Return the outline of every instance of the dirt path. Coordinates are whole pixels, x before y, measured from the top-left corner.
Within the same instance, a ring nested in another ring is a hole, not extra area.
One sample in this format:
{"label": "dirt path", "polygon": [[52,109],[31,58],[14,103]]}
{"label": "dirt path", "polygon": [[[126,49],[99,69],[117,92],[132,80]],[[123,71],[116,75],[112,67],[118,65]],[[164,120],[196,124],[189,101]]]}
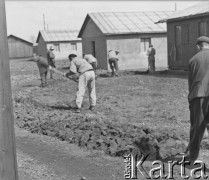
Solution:
{"label": "dirt path", "polygon": [[25,176],[28,180],[32,179],[49,180],[47,179],[56,180],[60,179],[69,180],[80,180],[82,176],[90,180],[119,180],[123,179],[123,175],[124,167],[122,159],[112,158],[104,155],[100,152],[93,152],[82,150],[79,148],[66,142],[57,140],[43,135],[32,134],[27,131],[17,128],[16,129],[16,139],[18,159],[19,173],[19,180],[25,180]]}

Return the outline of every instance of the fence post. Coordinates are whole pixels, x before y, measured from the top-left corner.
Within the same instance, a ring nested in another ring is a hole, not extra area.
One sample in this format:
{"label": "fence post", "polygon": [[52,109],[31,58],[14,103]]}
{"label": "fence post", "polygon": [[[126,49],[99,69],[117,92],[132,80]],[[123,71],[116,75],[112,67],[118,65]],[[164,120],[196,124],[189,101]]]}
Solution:
{"label": "fence post", "polygon": [[5,0],[0,0],[0,180],[16,180],[18,179],[17,168],[16,151],[15,144],[14,125],[14,121],[12,101],[11,83],[10,79],[10,75],[9,58],[8,53],[7,32],[6,21],[5,4]]}

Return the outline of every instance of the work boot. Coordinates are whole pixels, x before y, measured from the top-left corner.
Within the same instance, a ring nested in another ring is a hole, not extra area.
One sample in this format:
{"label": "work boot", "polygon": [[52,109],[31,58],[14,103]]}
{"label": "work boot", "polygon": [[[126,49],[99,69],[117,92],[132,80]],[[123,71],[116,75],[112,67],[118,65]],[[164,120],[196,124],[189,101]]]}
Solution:
{"label": "work boot", "polygon": [[90,106],[89,109],[89,110],[94,111],[95,107],[94,109],[94,106]]}
{"label": "work boot", "polygon": [[76,113],[80,113],[81,112],[80,108],[76,108],[74,112]]}

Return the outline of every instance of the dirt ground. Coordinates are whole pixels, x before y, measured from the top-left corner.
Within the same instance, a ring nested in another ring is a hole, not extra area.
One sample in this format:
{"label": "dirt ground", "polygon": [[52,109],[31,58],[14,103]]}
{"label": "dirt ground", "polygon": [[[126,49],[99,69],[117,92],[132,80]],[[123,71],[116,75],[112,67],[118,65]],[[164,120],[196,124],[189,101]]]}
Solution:
{"label": "dirt ground", "polygon": [[[48,81],[48,86],[45,88],[39,88],[40,83],[37,66],[32,62],[22,61],[11,61],[11,77],[13,90],[14,108],[17,142],[19,168],[22,175],[27,174],[34,174],[33,179],[72,179],[80,179],[80,177],[85,176],[89,179],[101,180],[112,179],[123,179],[124,169],[123,157],[124,153],[129,152],[134,148],[139,152],[145,154],[149,154],[149,163],[157,159],[164,159],[175,155],[184,151],[188,143],[189,121],[189,114],[187,98],[187,72],[183,71],[159,71],[154,75],[149,75],[142,71],[125,71],[121,72],[119,77],[112,78],[108,72],[100,71],[96,82],[97,98],[97,104],[96,109],[93,113],[88,110],[89,106],[87,92],[85,97],[81,114],[76,114],[71,107],[75,96],[76,88],[76,83],[58,75],[54,75],[54,79]],[[74,152],[80,152],[78,157],[73,161],[78,166],[70,164],[72,155],[66,155],[61,147],[66,145]],[[209,160],[208,149],[208,141],[206,138],[202,144],[202,148],[200,159]],[[67,61],[58,61],[57,66],[61,71],[66,71],[69,64]],[[76,173],[76,170],[81,163],[81,173]],[[67,172],[68,171],[65,167],[70,167],[71,171]],[[57,164],[53,162],[53,159],[58,160]],[[25,172],[25,167],[31,167]],[[44,153],[36,153],[42,151],[47,151]],[[175,178],[178,179],[178,172]],[[150,164],[145,166],[150,168]],[[46,149],[39,150],[41,147]],[[25,155],[24,150],[29,156]],[[93,172],[98,175],[93,175]],[[65,143],[65,145],[58,144]]]}

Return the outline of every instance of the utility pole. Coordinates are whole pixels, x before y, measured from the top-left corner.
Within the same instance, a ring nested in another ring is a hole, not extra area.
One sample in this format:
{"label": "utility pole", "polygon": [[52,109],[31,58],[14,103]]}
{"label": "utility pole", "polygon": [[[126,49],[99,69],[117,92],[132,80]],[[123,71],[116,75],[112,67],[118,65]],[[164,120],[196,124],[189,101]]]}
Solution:
{"label": "utility pole", "polygon": [[175,3],[175,11],[177,11],[177,3]]}
{"label": "utility pole", "polygon": [[17,168],[16,151],[15,139],[14,128],[14,121],[12,101],[11,85],[10,76],[9,58],[8,51],[7,32],[6,21],[5,4],[5,0],[0,0],[0,180],[18,180]]}
{"label": "utility pole", "polygon": [[45,19],[45,15],[43,13],[43,18],[44,30],[46,30]]}

